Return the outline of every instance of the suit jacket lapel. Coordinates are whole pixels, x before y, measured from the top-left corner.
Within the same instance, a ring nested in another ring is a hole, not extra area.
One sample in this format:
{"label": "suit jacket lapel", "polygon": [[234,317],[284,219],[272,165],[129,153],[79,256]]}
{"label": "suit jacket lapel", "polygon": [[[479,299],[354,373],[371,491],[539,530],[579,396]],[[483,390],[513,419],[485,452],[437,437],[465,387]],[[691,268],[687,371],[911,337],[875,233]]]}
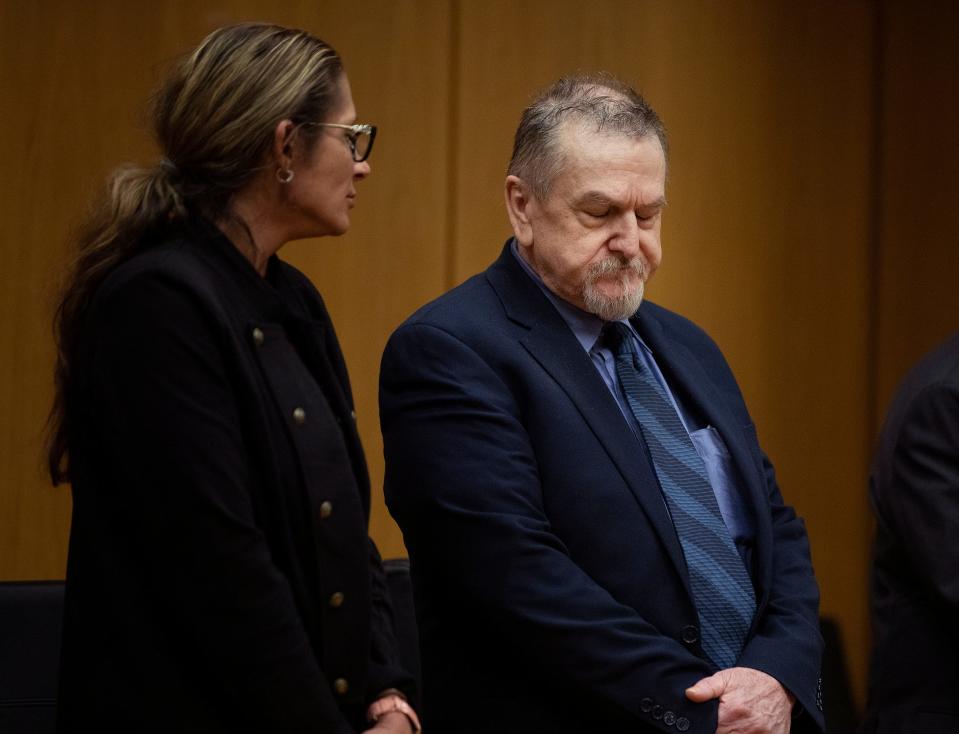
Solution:
{"label": "suit jacket lapel", "polygon": [[678,573],[689,589],[688,573],[680,544],[667,510],[645,443],[627,425],[618,406],[587,355],[565,322],[538,287],[522,270],[507,246],[496,263],[487,271],[486,277],[499,296],[510,319],[529,330],[519,336],[521,344],[566,393],[607,452],[659,536]]}

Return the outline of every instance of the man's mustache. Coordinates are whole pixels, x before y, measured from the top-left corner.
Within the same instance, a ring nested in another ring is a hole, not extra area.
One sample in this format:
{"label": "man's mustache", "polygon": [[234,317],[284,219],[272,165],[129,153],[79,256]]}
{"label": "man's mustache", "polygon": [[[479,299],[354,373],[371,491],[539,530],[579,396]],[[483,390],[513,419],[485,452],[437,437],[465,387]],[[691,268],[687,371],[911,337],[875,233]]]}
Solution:
{"label": "man's mustache", "polygon": [[625,271],[633,272],[641,278],[645,278],[647,273],[647,269],[645,261],[639,256],[635,257],[630,260],[625,260],[616,257],[610,256],[590,265],[587,274],[588,279],[592,280],[605,275],[616,274]]}

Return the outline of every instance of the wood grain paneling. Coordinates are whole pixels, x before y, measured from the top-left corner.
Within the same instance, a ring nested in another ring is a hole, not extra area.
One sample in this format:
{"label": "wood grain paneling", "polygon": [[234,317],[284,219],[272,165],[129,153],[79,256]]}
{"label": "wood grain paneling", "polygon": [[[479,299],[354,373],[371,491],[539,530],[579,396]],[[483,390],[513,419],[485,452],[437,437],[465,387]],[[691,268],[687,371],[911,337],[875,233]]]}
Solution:
{"label": "wood grain paneling", "polygon": [[460,280],[488,265],[510,232],[502,203],[502,182],[519,113],[537,90],[559,76],[577,70],[607,70],[637,86],[657,108],[671,133],[671,170],[664,230],[664,263],[650,289],[651,298],[694,318],[718,340],[738,375],[766,449],[777,466],[783,493],[807,520],[825,611],[842,622],[860,692],[864,671],[867,622],[865,601],[868,521],[864,491],[870,402],[868,259],[873,108],[874,23],[869,4],[714,2],[576,2],[491,0],[483,3],[463,3],[457,26],[460,59],[456,97],[459,126],[455,155],[454,279]]}
{"label": "wood grain paneling", "polygon": [[446,173],[448,133],[444,124],[448,97],[447,69],[449,26],[446,4],[435,2],[267,2],[263,1],[131,3],[101,0],[82,3],[54,2],[0,4],[0,91],[3,113],[0,141],[0,230],[5,266],[0,269],[0,303],[9,320],[0,368],[0,579],[42,578],[63,576],[70,506],[68,489],[49,487],[40,465],[41,431],[51,395],[52,342],[49,325],[57,278],[66,254],[66,234],[110,169],[124,161],[154,163],[157,155],[147,133],[147,99],[172,59],[191,48],[213,27],[245,20],[263,20],[306,28],[332,43],[344,57],[360,116],[381,126],[369,180],[362,184],[352,230],[342,238],[295,243],[281,253],[308,273],[324,294],[337,325],[350,368],[374,485],[373,533],[385,555],[403,555],[402,539],[382,504],[382,454],[376,412],[376,382],[379,358],[388,333],[413,308],[444,290],[447,187],[437,184]]}
{"label": "wood grain paneling", "polygon": [[371,178],[362,184],[352,230],[342,238],[292,243],[282,254],[308,273],[326,297],[347,356],[374,485],[372,532],[386,555],[402,555],[401,537],[381,504],[382,455],[376,412],[376,373],[385,337],[412,309],[490,263],[509,231],[501,199],[504,173],[518,116],[536,91],[566,72],[605,69],[636,85],[661,113],[671,133],[670,201],[664,228],[665,260],[649,295],[701,323],[720,343],[738,375],[787,497],[807,519],[825,611],[841,620],[858,692],[862,691],[867,642],[866,573],[870,521],[865,502],[865,474],[874,430],[896,381],[920,354],[957,327],[955,289],[959,150],[951,141],[959,119],[953,88],[959,72],[953,41],[959,28],[959,11],[947,0],[917,3],[815,0],[803,3],[702,0],[496,0],[314,1],[214,0],[205,3],[38,0],[0,3],[0,302],[7,326],[0,361],[0,579],[62,577],[70,509],[68,490],[48,487],[39,462],[42,428],[51,393],[50,308],[69,230],[110,168],[123,161],[154,162],[156,155],[146,130],[147,98],[171,61],[219,25],[242,20],[264,20],[305,27],[334,44],[345,59],[360,117],[380,125]]}
{"label": "wood grain paneling", "polygon": [[925,0],[919,3],[883,2],[883,101],[881,109],[881,204],[879,222],[878,323],[876,416],[881,421],[897,383],[920,357],[959,328],[959,149],[956,139],[959,121],[959,57],[955,50],[959,32],[959,4],[945,0]]}

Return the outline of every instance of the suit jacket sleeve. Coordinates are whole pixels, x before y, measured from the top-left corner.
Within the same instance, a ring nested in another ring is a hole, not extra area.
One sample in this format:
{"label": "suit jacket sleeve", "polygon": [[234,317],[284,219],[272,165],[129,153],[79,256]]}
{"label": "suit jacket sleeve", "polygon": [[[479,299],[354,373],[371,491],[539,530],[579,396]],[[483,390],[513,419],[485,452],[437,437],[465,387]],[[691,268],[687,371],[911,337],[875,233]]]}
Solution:
{"label": "suit jacket sleeve", "polygon": [[543,676],[551,676],[619,715],[671,730],[640,712],[641,701],[647,697],[690,720],[690,732],[715,732],[717,703],[693,704],[684,697],[684,689],[710,673],[705,663],[674,640],[665,637],[632,608],[618,602],[572,561],[561,539],[552,532],[543,499],[532,438],[523,426],[519,404],[505,383],[474,350],[454,336],[432,325],[415,324],[402,327],[391,339],[384,356],[381,379],[381,414],[387,463],[386,500],[403,528],[412,557],[428,558],[435,580],[473,609],[523,659],[540,662]]}
{"label": "suit jacket sleeve", "polygon": [[112,447],[114,485],[127,488],[121,496],[107,498],[122,518],[162,616],[180,638],[179,653],[188,656],[210,686],[210,698],[254,727],[275,732],[329,731],[344,734],[353,731],[338,708],[297,613],[290,584],[275,566],[251,505],[251,488],[256,480],[240,428],[239,401],[226,377],[231,371],[221,349],[224,331],[184,286],[154,274],[133,279],[111,292],[102,306],[106,328],[98,331],[91,373],[106,446]]}
{"label": "suit jacket sleeve", "polygon": [[959,544],[955,541],[959,530],[959,388],[955,384],[937,383],[923,389],[911,402],[893,446],[889,463],[890,479],[883,500],[884,506],[883,516],[895,529],[902,548],[909,554],[912,567],[917,569],[931,595],[959,614]]}

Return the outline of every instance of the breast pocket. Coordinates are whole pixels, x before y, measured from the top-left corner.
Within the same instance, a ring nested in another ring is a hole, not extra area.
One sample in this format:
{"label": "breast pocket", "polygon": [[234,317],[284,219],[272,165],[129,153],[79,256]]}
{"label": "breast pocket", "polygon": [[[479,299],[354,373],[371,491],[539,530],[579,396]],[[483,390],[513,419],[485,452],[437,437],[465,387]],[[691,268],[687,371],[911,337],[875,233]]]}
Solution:
{"label": "breast pocket", "polygon": [[716,495],[717,502],[724,520],[733,537],[742,540],[752,537],[754,533],[754,525],[750,511],[743,496],[744,486],[728,448],[718,431],[712,425],[689,434],[697,451],[704,463],[709,481]]}

